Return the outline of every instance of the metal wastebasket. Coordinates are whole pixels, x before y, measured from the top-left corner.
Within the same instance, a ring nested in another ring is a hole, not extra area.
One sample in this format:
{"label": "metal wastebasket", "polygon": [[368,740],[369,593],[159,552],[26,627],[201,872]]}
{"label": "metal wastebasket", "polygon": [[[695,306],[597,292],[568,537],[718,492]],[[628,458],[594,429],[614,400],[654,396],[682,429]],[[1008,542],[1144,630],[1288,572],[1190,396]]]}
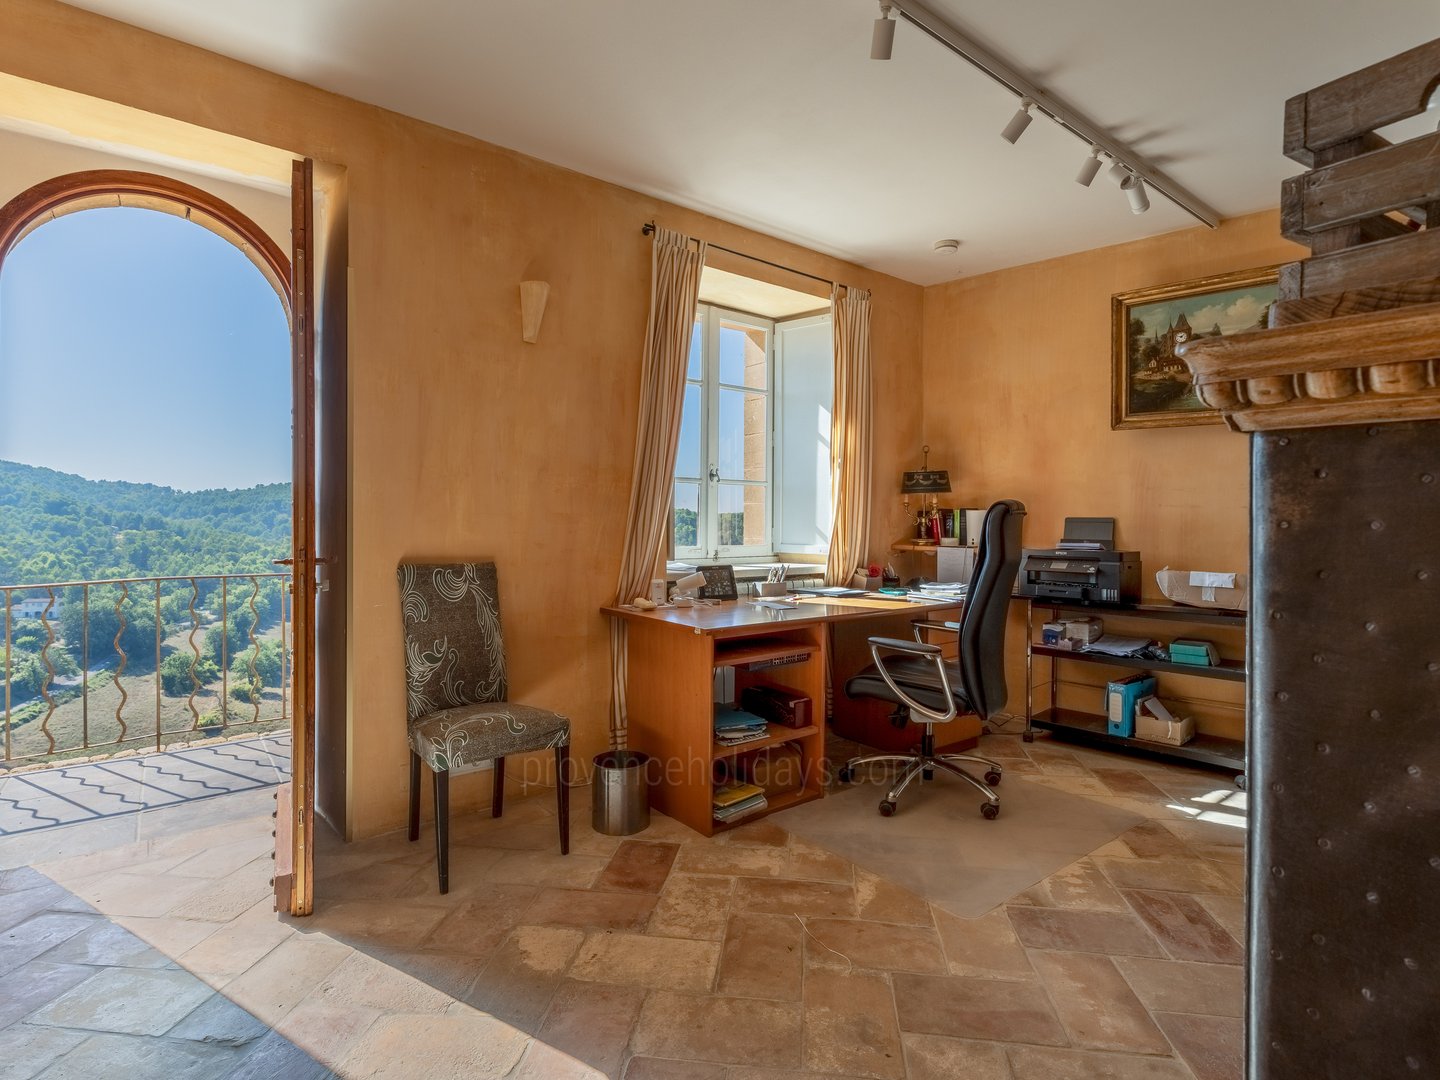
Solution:
{"label": "metal wastebasket", "polygon": [[593,759],[594,771],[592,814],[592,826],[597,833],[615,836],[631,835],[647,828],[649,824],[648,775],[649,755],[630,750],[616,750],[600,754]]}

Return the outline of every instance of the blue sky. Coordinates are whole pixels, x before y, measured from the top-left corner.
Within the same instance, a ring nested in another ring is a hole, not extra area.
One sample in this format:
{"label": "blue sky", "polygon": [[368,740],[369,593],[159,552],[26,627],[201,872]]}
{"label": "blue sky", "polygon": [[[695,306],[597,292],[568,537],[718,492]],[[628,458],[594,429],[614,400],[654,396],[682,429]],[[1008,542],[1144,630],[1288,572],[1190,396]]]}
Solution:
{"label": "blue sky", "polygon": [[100,479],[148,482],[189,490],[289,481],[291,472],[291,396],[288,328],[280,299],[251,262],[229,242],[181,218],[154,211],[119,207],[80,211],[41,226],[13,247],[0,274],[0,458]]}

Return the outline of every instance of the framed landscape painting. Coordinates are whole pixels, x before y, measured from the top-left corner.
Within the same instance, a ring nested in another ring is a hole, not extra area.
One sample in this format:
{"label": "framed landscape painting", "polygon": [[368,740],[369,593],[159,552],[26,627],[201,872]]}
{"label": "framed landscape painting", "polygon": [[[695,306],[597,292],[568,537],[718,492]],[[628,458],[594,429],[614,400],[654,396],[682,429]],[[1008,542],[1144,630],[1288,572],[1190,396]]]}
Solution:
{"label": "framed landscape painting", "polygon": [[1192,387],[1190,371],[1174,349],[1189,341],[1266,327],[1269,310],[1277,295],[1278,267],[1267,267],[1117,294],[1112,298],[1112,429],[1198,425],[1220,422],[1218,411],[1205,407]]}

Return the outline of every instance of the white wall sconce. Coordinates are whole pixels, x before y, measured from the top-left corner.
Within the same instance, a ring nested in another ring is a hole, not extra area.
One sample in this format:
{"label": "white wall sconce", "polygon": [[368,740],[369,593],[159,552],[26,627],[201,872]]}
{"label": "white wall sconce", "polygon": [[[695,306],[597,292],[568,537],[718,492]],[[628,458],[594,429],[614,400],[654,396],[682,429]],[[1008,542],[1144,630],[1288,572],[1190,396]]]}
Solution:
{"label": "white wall sconce", "polygon": [[522,321],[522,337],[524,342],[533,344],[537,341],[550,289],[548,282],[531,280],[520,282]]}

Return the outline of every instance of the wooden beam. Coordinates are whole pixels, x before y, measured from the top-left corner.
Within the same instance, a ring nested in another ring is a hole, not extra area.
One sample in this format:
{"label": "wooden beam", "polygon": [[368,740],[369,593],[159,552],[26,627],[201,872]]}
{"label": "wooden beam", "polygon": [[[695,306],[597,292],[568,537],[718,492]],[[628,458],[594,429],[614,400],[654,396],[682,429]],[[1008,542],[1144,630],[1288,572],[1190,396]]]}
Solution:
{"label": "wooden beam", "polygon": [[1269,322],[1270,327],[1280,327],[1416,304],[1440,303],[1440,276],[1398,284],[1295,299],[1278,300],[1270,307]]}
{"label": "wooden beam", "polygon": [[1283,299],[1293,299],[1403,283],[1414,280],[1433,278],[1440,267],[1440,229],[1427,230],[1392,239],[1384,240],[1286,265],[1280,271],[1280,291]]}
{"label": "wooden beam", "polygon": [[1413,140],[1332,164],[1284,181],[1284,193],[1286,237],[1304,243],[1303,237],[1340,226],[1360,223],[1390,211],[1423,206],[1440,200],[1440,131]]}

